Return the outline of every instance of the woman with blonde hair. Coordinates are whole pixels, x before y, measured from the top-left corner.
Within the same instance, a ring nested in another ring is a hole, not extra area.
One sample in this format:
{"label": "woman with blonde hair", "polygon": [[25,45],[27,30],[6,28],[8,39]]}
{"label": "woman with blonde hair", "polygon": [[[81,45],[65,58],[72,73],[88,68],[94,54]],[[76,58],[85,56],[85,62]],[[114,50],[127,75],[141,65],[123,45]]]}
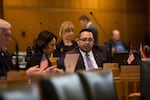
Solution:
{"label": "woman with blonde hair", "polygon": [[63,55],[65,55],[65,53],[71,50],[77,46],[77,43],[73,40],[74,30],[74,26],[72,22],[70,21],[64,21],[61,25],[59,32],[59,36],[63,39],[61,41],[56,44],[56,49],[53,54],[54,57],[59,57]]}

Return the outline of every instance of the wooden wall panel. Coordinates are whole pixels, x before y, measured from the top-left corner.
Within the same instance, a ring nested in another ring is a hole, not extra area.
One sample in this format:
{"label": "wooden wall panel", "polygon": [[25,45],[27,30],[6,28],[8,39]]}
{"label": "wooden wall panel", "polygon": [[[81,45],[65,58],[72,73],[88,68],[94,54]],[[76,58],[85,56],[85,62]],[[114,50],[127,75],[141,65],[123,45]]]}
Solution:
{"label": "wooden wall panel", "polygon": [[0,0],[0,18],[3,18],[3,0]]}
{"label": "wooden wall panel", "polygon": [[150,0],[148,0],[148,26],[150,29]]}
{"label": "wooden wall panel", "polygon": [[[140,2],[136,2],[136,0],[131,1],[131,0],[12,0],[4,0],[4,17],[12,23],[12,32],[15,37],[19,42],[20,50],[24,52],[28,43],[32,43],[33,40],[41,30],[47,29],[57,34],[58,37],[58,33],[60,25],[63,21],[68,20],[72,21],[75,25],[75,36],[77,36],[81,28],[78,18],[83,14],[89,16],[90,18],[97,27],[99,32],[99,44],[102,44],[108,40],[108,39],[104,34],[102,30],[98,27],[98,25],[93,18],[89,13],[92,11],[94,15],[105,31],[109,36],[112,29],[117,28],[121,30],[122,35],[122,39],[126,41],[127,42],[129,41],[134,42],[133,45],[134,48],[137,49],[139,41],[143,40],[142,39],[143,33],[147,24],[147,10],[146,12],[147,7],[146,2],[147,4],[147,0],[141,0],[143,1],[137,0]],[[12,44],[9,49],[10,51],[14,51],[14,44],[12,40]],[[23,32],[27,33],[25,37],[22,37],[21,34]],[[40,25],[40,22],[42,22],[43,26]],[[141,4],[143,5],[139,7],[140,8],[137,7]]]}

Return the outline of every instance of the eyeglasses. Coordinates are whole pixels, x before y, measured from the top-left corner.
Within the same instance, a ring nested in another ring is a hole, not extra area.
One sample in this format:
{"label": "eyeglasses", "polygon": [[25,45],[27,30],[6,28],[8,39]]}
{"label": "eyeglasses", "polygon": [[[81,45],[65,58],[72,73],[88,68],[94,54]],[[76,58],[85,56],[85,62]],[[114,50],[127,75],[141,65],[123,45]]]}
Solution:
{"label": "eyeglasses", "polygon": [[12,36],[9,34],[5,34],[3,35],[7,38],[11,38]]}
{"label": "eyeglasses", "polygon": [[92,38],[81,38],[83,39],[79,38],[81,41],[86,42],[86,41],[91,42],[95,40]]}
{"label": "eyeglasses", "polygon": [[0,33],[1,34],[6,38],[12,38],[11,33],[7,31],[2,31],[2,33]]}

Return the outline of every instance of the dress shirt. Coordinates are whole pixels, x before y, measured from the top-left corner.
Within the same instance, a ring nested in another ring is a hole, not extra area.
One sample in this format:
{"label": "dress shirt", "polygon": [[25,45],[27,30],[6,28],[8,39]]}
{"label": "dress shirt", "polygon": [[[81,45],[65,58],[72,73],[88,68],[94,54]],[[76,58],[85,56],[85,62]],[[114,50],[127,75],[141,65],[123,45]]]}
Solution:
{"label": "dress shirt", "polygon": [[[98,66],[95,60],[92,50],[89,52],[88,52],[90,60],[92,61],[93,67],[94,69],[98,69]],[[88,66],[86,61],[85,54],[87,52],[83,52],[81,49],[80,51],[84,61],[85,67],[86,72],[87,71],[90,70]]]}

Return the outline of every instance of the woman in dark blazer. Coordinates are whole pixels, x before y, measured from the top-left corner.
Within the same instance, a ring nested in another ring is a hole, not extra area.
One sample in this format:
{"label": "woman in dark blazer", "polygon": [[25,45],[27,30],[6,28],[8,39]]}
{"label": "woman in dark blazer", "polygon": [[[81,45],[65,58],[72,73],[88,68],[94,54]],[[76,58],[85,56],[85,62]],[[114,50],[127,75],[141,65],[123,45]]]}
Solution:
{"label": "woman in dark blazer", "polygon": [[76,41],[73,40],[74,30],[74,26],[72,22],[70,21],[64,21],[61,26],[59,32],[59,36],[63,39],[56,44],[56,49],[53,54],[54,57],[59,57],[66,54],[66,52],[70,51],[71,50],[76,47],[77,47],[77,45]]}
{"label": "woman in dark blazer", "polygon": [[54,34],[48,31],[44,31],[40,32],[37,38],[34,42],[33,48],[34,52],[33,54],[27,63],[26,67],[28,68],[27,73],[27,75],[43,75],[47,74],[51,72],[58,72],[56,71],[60,72],[62,70],[57,69],[57,66],[56,65],[52,66],[51,62],[49,60],[48,55],[49,55],[54,51],[56,47],[55,46],[57,38],[56,37]]}

